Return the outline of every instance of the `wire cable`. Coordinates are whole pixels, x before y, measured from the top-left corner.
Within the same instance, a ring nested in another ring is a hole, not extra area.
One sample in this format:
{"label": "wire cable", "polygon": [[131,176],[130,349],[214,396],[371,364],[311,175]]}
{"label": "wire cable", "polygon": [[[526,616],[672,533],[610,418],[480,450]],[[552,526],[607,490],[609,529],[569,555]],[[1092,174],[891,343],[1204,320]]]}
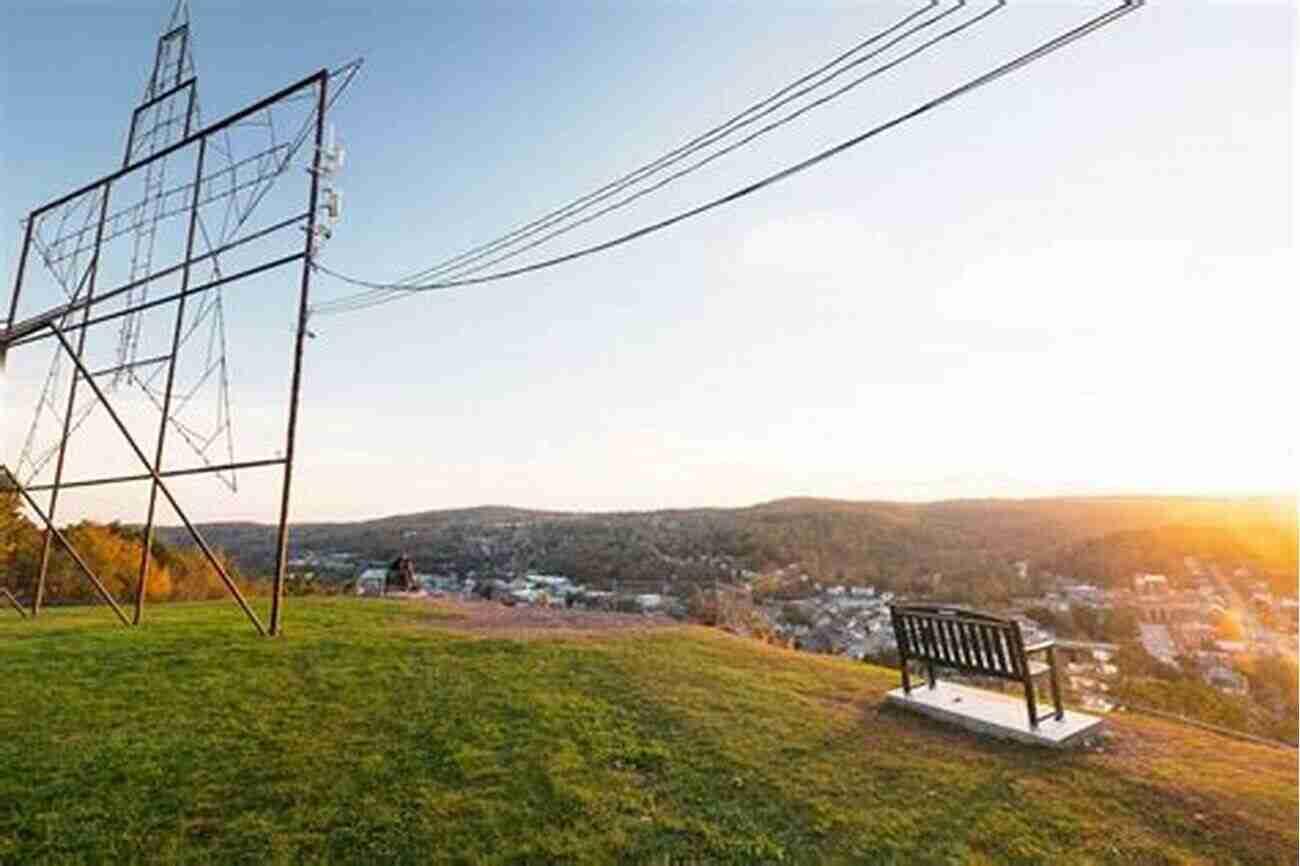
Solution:
{"label": "wire cable", "polygon": [[1112,23],[1142,7],[1146,0],[1123,0],[1120,4],[980,75],[912,109],[808,158],[732,192],[666,218],[602,242],[545,260],[495,273],[448,280],[416,286],[362,280],[334,271],[312,260],[313,268],[349,284],[380,292],[381,296],[363,299],[359,296],[346,297],[312,308],[315,314],[326,315],[352,311],[389,302],[410,294],[495,282],[553,267],[612,249],[752,195],[861,145],[879,135],[985,86]]}
{"label": "wire cable", "polygon": [[[479,259],[503,247],[512,246],[535,233],[564,220],[613,195],[648,178],[696,152],[726,137],[854,68],[900,40],[896,39],[883,48],[855,60],[824,78],[794,92],[798,88],[842,63],[848,58],[889,35],[939,5],[939,0],[932,0],[926,7],[910,14],[889,28],[862,41],[812,72],[805,75],[718,125],[649,163],[567,204],[510,231],[494,240],[447,259],[400,281],[408,283],[430,278],[465,262]],[[966,0],[960,0],[953,8],[910,29],[900,38],[905,38],[957,11],[966,5]]]}
{"label": "wire cable", "polygon": [[[793,93],[792,89],[810,80],[864,47],[897,30],[938,4],[937,0],[882,32],[866,40],[814,71],[678,149],[563,208],[552,211],[553,219],[543,217],[513,232],[514,239],[504,243],[494,242],[469,251],[413,276],[394,282],[394,286],[411,286],[416,278],[428,279],[434,275],[455,279],[479,272],[523,253],[609,213],[620,209],[659,189],[696,171],[715,160],[835,99],[975,24],[1007,5],[1005,0],[998,0],[990,9],[926,42],[771,124],[650,186],[632,194],[582,219],[550,232],[538,240],[492,258],[481,265],[469,267],[475,262],[503,249],[523,243],[552,225],[561,223],[638,181],[643,181],[694,153],[757,121],[893,47],[926,28],[965,8],[968,0],[959,0],[949,9],[914,26],[870,53],[856,59],[843,68]],[[382,289],[363,296],[354,296],[320,305],[322,311],[334,304],[367,303],[385,295]]]}
{"label": "wire cable", "polygon": [[495,257],[476,267],[454,269],[448,278],[455,278],[479,272],[523,253],[593,221],[600,217],[623,208],[671,183],[691,174],[718,159],[748,145],[760,137],[792,122],[808,112],[843,96],[853,89],[890,70],[939,43],[973,26],[1006,7],[1008,0],[997,0],[993,6],[974,18],[950,29],[897,58],[851,81],[840,88],[825,95],[781,119],[768,124],[747,136],[648,187],[634,193],[573,223],[548,233],[541,238],[509,252]]}

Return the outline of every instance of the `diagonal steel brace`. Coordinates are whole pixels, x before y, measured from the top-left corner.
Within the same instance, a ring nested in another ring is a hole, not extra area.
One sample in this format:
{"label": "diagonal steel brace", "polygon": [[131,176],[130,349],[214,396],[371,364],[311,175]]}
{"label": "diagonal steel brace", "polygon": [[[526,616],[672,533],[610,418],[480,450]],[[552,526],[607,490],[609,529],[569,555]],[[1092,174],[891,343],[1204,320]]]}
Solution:
{"label": "diagonal steel brace", "polygon": [[113,610],[124,625],[129,626],[130,621],[99,579],[61,531],[53,523],[7,466],[0,465],[0,469],[7,478],[10,485],[17,490],[32,509],[41,519],[49,533],[57,540],[73,559],[81,570],[91,582],[101,597]]}
{"label": "diagonal steel brace", "polygon": [[150,475],[157,487],[164,495],[184,524],[196,544],[201,550],[239,606],[250,620],[260,635],[266,636],[266,630],[202,535],[186,515],[158,472],[145,455],[98,384],[91,375],[59,326],[51,321],[45,324],[52,331],[104,408]]}
{"label": "diagonal steel brace", "polygon": [[4,597],[22,618],[27,618],[27,613],[18,601],[7,588],[0,588],[0,595],[3,595]]}

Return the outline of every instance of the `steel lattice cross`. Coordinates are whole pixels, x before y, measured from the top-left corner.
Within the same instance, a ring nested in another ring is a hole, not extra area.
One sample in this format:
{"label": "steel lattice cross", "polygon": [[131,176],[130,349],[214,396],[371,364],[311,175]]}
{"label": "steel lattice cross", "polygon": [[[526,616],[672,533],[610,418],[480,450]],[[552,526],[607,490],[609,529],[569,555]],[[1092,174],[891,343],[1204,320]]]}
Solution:
{"label": "steel lattice cross", "polygon": [[[46,529],[29,606],[34,617],[42,607],[53,544],[60,544],[123,623],[141,623],[160,493],[259,633],[278,634],[287,554],[287,533],[312,257],[320,232],[317,224],[326,113],[360,66],[359,60],[332,73],[323,69],[213,124],[201,124],[187,3],[180,0],[156,46],[154,66],[139,105],[133,110],[121,168],[32,211],[27,218],[14,286],[0,335],[0,355],[52,347],[50,362],[22,451],[13,467],[0,466],[0,486],[16,488]],[[231,405],[229,299],[257,277],[271,277],[298,268],[296,320],[282,449],[236,460]],[[269,627],[263,625],[179,502],[167,479],[210,474],[236,490],[236,471],[278,466],[282,473],[276,566]],[[149,490],[133,618],[128,618],[55,523],[62,490],[147,481]],[[88,445],[87,422],[106,418],[123,441],[138,464],[134,473],[67,478],[68,455]],[[151,441],[144,441],[122,417],[126,394],[140,395],[153,416]],[[298,189],[285,189],[294,159],[312,141]],[[175,457],[168,437],[177,437],[190,462]],[[44,508],[35,498],[48,492]]]}

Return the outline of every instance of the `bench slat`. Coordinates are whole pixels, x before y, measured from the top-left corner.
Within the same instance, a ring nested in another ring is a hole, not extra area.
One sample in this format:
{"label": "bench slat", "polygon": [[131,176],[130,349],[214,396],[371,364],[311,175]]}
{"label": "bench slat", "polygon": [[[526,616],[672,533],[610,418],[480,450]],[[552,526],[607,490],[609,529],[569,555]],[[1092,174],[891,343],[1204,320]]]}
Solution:
{"label": "bench slat", "polygon": [[920,624],[924,638],[927,656],[932,659],[941,659],[941,653],[935,627],[933,621],[927,620],[921,620]]}
{"label": "bench slat", "polygon": [[966,632],[966,638],[970,656],[974,664],[984,667],[989,667],[984,658],[982,653],[976,628],[973,624],[964,624],[960,627]]}
{"label": "bench slat", "polygon": [[912,637],[912,644],[914,652],[917,656],[925,656],[929,654],[926,642],[926,638],[921,623],[915,619],[910,617],[903,619]]}
{"label": "bench slat", "polygon": [[942,628],[944,632],[950,660],[952,663],[964,665],[965,663],[960,650],[960,644],[955,633],[955,623],[948,620],[942,622]]}
{"label": "bench slat", "polygon": [[911,655],[918,656],[922,654],[922,647],[919,634],[911,617],[901,615],[896,618],[899,629],[904,633]]}
{"label": "bench slat", "polygon": [[993,649],[993,644],[990,638],[989,629],[985,626],[976,625],[974,628],[978,637],[981,647],[983,656],[987,663],[988,667],[1001,670],[1002,666],[999,660],[995,655]]}
{"label": "bench slat", "polygon": [[986,626],[984,629],[986,638],[990,645],[994,654],[997,668],[1006,672],[1009,668],[1003,649],[1000,638],[1000,634],[995,630]]}
{"label": "bench slat", "polygon": [[914,654],[911,646],[910,637],[907,632],[903,622],[902,618],[894,617],[893,624],[898,651],[901,658],[905,659]]}
{"label": "bench slat", "polygon": [[921,647],[911,617],[901,616],[896,619],[900,638],[900,652],[910,656],[916,656],[921,655]]}
{"label": "bench slat", "polygon": [[1025,676],[1023,644],[1018,626],[1014,623],[1007,633],[1008,642],[1010,645],[1010,654],[1016,674],[1020,676]]}
{"label": "bench slat", "polygon": [[928,623],[934,631],[939,658],[941,662],[951,663],[948,651],[948,644],[944,620],[933,620]]}
{"label": "bench slat", "polygon": [[970,666],[975,664],[974,660],[971,655],[969,643],[964,632],[963,624],[959,622],[950,622],[950,628],[954,635],[955,643],[959,659],[964,664]]}
{"label": "bench slat", "polygon": [[937,644],[932,633],[930,622],[924,619],[914,618],[913,622],[917,630],[924,653],[929,658],[937,658],[938,654],[938,649]]}
{"label": "bench slat", "polygon": [[990,667],[992,666],[984,656],[977,628],[972,624],[961,624],[959,627],[965,632],[967,641],[973,661],[978,665],[982,667]]}
{"label": "bench slat", "polygon": [[952,664],[964,664],[958,656],[956,639],[953,635],[953,623],[949,620],[939,620],[939,627],[940,631],[943,636],[948,662]]}

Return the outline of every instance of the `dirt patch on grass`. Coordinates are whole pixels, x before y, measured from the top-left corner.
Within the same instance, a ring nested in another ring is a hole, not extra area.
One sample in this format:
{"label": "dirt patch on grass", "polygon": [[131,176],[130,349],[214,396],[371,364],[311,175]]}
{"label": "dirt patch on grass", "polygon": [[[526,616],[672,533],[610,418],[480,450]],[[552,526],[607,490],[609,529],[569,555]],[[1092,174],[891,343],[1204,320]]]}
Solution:
{"label": "dirt patch on grass", "polygon": [[458,599],[445,598],[415,602],[447,616],[430,622],[449,631],[486,636],[522,639],[607,636],[613,633],[623,634],[656,632],[681,627],[681,623],[661,614],[634,614],[521,605],[508,606],[495,601],[466,601]]}

